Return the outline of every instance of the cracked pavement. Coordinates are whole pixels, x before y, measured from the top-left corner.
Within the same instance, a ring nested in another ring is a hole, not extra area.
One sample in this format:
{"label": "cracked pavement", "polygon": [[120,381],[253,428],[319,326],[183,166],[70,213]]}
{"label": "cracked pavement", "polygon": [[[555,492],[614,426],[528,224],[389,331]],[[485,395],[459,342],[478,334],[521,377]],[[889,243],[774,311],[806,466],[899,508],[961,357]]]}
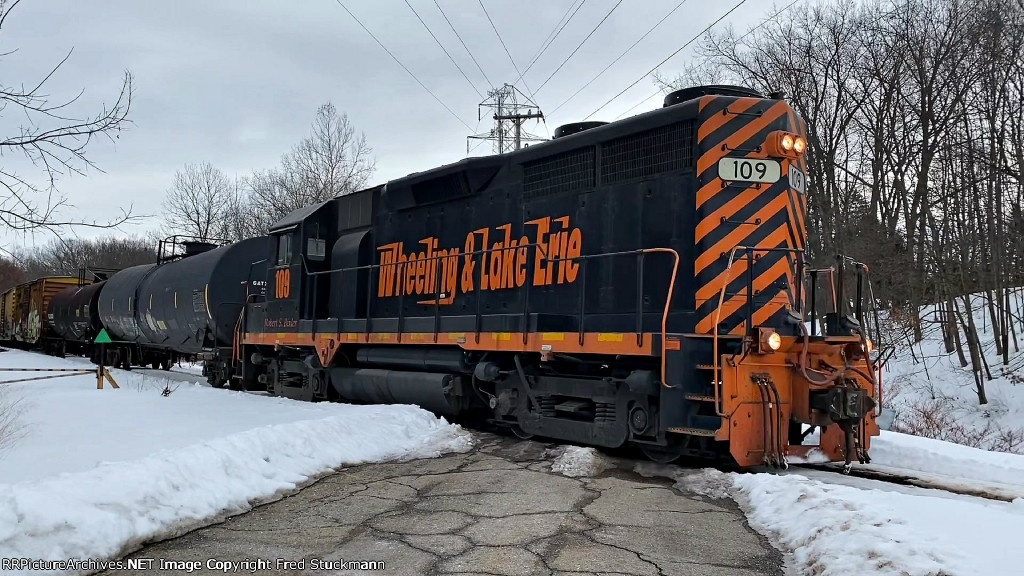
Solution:
{"label": "cracked pavement", "polygon": [[[387,574],[518,575],[728,575],[783,574],[781,554],[750,528],[734,502],[708,499],[679,489],[668,479],[643,477],[633,471],[636,461],[609,457],[612,467],[592,478],[570,478],[551,471],[551,458],[544,453],[555,445],[479,433],[473,451],[431,459],[360,465],[339,470],[285,498],[174,539],[150,545],[129,556],[184,561],[270,559],[271,568],[258,574],[331,573],[309,569],[309,559],[385,561]],[[275,569],[275,559],[307,560],[306,570]],[[177,573],[154,566],[147,575]]]}

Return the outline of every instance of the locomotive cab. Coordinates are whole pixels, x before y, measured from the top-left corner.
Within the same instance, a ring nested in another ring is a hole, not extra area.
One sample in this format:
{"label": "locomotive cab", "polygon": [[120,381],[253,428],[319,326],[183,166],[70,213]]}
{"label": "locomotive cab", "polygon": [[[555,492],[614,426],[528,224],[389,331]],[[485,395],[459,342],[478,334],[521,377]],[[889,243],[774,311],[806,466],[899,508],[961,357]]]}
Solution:
{"label": "locomotive cab", "polygon": [[336,239],[336,213],[334,201],[326,201],[315,205],[295,210],[270,227],[271,244],[270,265],[268,269],[268,284],[270,288],[266,309],[268,319],[277,319],[282,328],[296,328],[300,320],[310,321],[326,317],[329,286],[329,279],[325,272],[331,268],[329,249]]}

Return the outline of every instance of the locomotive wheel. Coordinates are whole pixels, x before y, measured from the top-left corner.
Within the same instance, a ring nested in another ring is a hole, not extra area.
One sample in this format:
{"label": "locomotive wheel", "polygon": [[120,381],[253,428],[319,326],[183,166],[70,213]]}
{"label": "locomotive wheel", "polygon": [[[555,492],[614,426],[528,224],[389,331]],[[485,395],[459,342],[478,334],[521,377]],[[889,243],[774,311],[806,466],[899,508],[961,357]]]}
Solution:
{"label": "locomotive wheel", "polygon": [[673,452],[669,448],[665,447],[649,445],[640,445],[641,452],[650,460],[656,463],[663,464],[669,464],[677,460],[681,456],[677,452]]}

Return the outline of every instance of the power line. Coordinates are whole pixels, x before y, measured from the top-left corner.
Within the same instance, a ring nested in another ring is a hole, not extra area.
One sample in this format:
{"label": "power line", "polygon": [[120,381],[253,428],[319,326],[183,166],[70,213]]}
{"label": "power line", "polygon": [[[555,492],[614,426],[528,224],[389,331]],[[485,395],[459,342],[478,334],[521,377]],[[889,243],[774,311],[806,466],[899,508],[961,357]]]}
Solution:
{"label": "power line", "polygon": [[[533,64],[543,49],[548,45],[548,41],[551,40],[553,35],[559,30],[563,23],[570,14],[580,0],[573,0],[568,9],[563,14],[552,29],[548,34],[529,61],[531,66]],[[529,69],[529,65],[525,71],[526,73]]]}
{"label": "power line", "polygon": [[448,24],[451,29],[465,49],[485,79],[488,84],[492,89],[494,88],[493,84],[489,79],[481,66],[471,51],[463,40],[450,20],[447,16],[443,9],[436,0],[434,0],[434,3]]}
{"label": "power line", "polygon": [[676,55],[691,44],[700,37],[749,0],[741,0],[724,14],[713,22],[702,31],[690,39],[685,44],[675,51],[614,96],[588,115],[584,120],[588,119],[618,98],[624,93],[656,70],[660,66]]}
{"label": "power line", "polygon": [[[744,35],[737,39],[737,42],[740,42],[754,32],[770,22],[775,20],[784,12],[802,0],[794,0],[771,16],[765,19],[756,26],[747,31]],[[660,93],[663,90],[659,88],[652,94],[648,96],[633,106],[618,115],[613,119],[617,120],[639,106]]]}
{"label": "power line", "polygon": [[378,39],[340,0],[335,0],[361,27],[397,64],[401,67],[426,91],[457,120],[472,132],[472,128],[453,112],[450,107],[446,104],[432,91],[407,67],[389,50]]}
{"label": "power line", "polygon": [[552,110],[551,114],[554,114],[559,109],[588,87],[634,48],[664,22],[688,0],[681,0],[671,11],[664,16],[653,26],[616,58],[589,81],[562,102]]}
{"label": "power line", "polygon": [[622,2],[624,0],[618,0],[615,4],[601,20],[570,54],[562,62],[537,89],[538,93],[553,77],[577,52],[585,43],[603,24],[611,15]]}
{"label": "power line", "polygon": [[779,15],[780,15],[802,0],[793,0],[790,4],[779,10],[773,15],[767,18],[757,25],[749,30],[736,41],[740,42],[754,32],[764,26],[768,23],[777,19]]}
{"label": "power line", "polygon": [[[576,0],[573,3],[548,35],[536,54],[532,57],[528,66],[523,72],[523,74],[527,73],[559,36],[561,32],[572,20],[586,2],[586,0],[580,1],[577,7]],[[568,20],[565,19],[568,14]],[[575,11],[572,10],[575,6]]]}
{"label": "power line", "polygon": [[[523,73],[519,71],[518,67],[516,64],[499,32],[484,5],[482,0],[478,0],[478,2],[503,48],[506,54],[513,66],[520,79],[522,79]],[[524,79],[523,84],[526,87],[531,99],[533,98],[533,93],[526,84]]]}
{"label": "power line", "polygon": [[478,96],[482,97],[482,94],[476,87],[466,74],[449,53],[434,34],[429,27],[412,6],[408,0],[404,0],[406,4],[423,26],[449,59],[471,86]]}
{"label": "power line", "polygon": [[620,114],[613,119],[617,120],[620,118],[646,102],[657,95],[663,91],[660,88],[652,94],[640,101],[636,104]]}

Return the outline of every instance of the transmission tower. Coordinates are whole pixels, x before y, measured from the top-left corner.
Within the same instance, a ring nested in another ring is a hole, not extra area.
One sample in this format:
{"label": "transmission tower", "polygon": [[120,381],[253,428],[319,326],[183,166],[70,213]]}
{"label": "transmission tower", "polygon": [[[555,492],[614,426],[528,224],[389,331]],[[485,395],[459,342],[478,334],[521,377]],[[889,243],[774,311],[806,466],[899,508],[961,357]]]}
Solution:
{"label": "transmission tower", "polygon": [[470,140],[488,140],[493,142],[493,151],[499,154],[521,149],[524,142],[540,142],[548,139],[523,131],[522,122],[531,119],[544,120],[544,115],[537,105],[524,94],[512,85],[506,83],[502,86],[488,91],[488,98],[478,105],[478,119],[483,119],[483,112],[486,108],[494,120],[494,127],[488,132],[467,137],[467,155],[469,151]]}

